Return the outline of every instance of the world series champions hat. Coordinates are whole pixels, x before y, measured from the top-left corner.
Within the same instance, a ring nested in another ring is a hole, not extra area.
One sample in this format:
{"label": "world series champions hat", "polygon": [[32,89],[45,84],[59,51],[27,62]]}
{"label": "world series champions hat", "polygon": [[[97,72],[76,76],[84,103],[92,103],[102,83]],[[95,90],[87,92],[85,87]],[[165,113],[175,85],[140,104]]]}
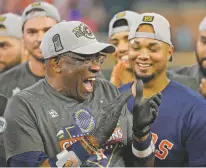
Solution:
{"label": "world series champions hat", "polygon": [[96,40],[96,38],[90,29],[87,25],[79,21],[73,21],[65,22],[67,21],[63,21],[55,25],[47,31],[43,37],[40,47],[40,48],[45,59],[56,56],[63,53],[71,51],[72,52],[80,54],[94,54],[100,52],[108,53],[112,53],[115,52],[115,47],[112,45],[104,43],[101,43]]}
{"label": "world series champions hat", "polygon": [[22,23],[21,16],[11,13],[7,13],[0,15],[0,36],[9,36],[13,37],[20,38],[22,37],[22,33],[21,28]]}
{"label": "world series champions hat", "polygon": [[[35,2],[31,4],[26,7],[23,12],[22,17],[22,29],[26,21],[34,17],[39,16],[47,16],[52,18],[58,22],[62,21],[60,19],[60,15],[56,7],[53,5],[49,3],[45,2]],[[37,10],[34,10],[35,9]]]}
{"label": "world series champions hat", "polygon": [[[130,31],[130,29],[132,25],[132,23],[139,19],[139,14],[135,12],[131,11],[123,11],[121,12],[120,12],[114,15],[114,16],[111,20],[109,24],[109,37],[110,39],[112,35],[119,32],[126,31]],[[118,27],[114,27],[114,25],[117,21],[122,20],[122,19],[126,21],[128,25],[120,26]]]}
{"label": "world series champions hat", "polygon": [[[164,17],[158,14],[154,13],[142,13],[144,14],[140,14],[140,19],[136,21],[136,23],[132,25],[129,36],[129,40],[130,40],[137,37],[144,38],[149,38],[158,40],[166,43],[172,46],[171,38],[171,34],[170,25],[167,19]],[[152,25],[153,29],[154,29],[154,33],[144,32],[137,32],[138,29],[141,24],[148,24]],[[171,56],[169,61],[172,61],[172,57]]]}

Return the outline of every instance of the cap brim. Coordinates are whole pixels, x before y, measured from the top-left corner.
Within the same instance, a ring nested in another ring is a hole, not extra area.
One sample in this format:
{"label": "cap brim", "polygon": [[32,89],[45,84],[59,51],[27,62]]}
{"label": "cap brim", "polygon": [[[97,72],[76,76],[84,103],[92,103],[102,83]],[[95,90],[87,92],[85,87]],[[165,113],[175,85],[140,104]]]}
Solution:
{"label": "cap brim", "polygon": [[112,45],[104,43],[96,42],[92,42],[94,43],[90,43],[81,47],[71,50],[73,52],[80,54],[94,54],[100,52],[102,52],[110,54],[115,52],[116,48]]}

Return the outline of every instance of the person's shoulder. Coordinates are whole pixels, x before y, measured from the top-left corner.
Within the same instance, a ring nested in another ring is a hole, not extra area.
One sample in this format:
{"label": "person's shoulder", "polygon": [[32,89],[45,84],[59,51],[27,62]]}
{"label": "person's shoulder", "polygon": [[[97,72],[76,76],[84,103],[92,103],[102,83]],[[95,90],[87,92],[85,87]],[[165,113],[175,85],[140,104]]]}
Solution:
{"label": "person's shoulder", "polygon": [[105,79],[97,77],[96,82],[95,88],[95,92],[102,92],[102,94],[106,94],[106,95],[108,94],[115,95],[119,94],[119,92],[118,88],[117,88],[109,81]]}
{"label": "person's shoulder", "polygon": [[43,85],[44,79],[40,80],[38,82],[31,86],[22,90],[18,93],[13,96],[17,97],[21,97],[21,98],[26,100],[27,101],[31,100],[36,99],[39,97],[42,97],[44,94],[44,90],[43,92],[44,88],[43,90],[44,86]]}
{"label": "person's shoulder", "polygon": [[26,64],[27,63],[23,63],[18,65],[17,65],[14,67],[6,71],[1,74],[0,75],[0,80],[3,79],[7,78],[12,79],[13,76],[16,76],[21,73],[22,69],[25,68]]}
{"label": "person's shoulder", "polygon": [[176,81],[172,80],[171,81],[169,85],[170,90],[170,94],[171,93],[178,98],[178,101],[189,103],[192,105],[198,105],[203,104],[201,105],[206,105],[206,101],[205,100],[201,95],[190,88]]}
{"label": "person's shoulder", "polygon": [[192,73],[198,69],[198,65],[196,64],[193,65],[179,68],[171,69],[168,71],[174,72],[178,74],[188,75]]}
{"label": "person's shoulder", "polygon": [[197,91],[199,87],[199,85],[197,81],[194,77],[188,76],[181,74],[179,74],[169,71],[167,73],[168,78],[172,80],[174,80],[196,91]]}

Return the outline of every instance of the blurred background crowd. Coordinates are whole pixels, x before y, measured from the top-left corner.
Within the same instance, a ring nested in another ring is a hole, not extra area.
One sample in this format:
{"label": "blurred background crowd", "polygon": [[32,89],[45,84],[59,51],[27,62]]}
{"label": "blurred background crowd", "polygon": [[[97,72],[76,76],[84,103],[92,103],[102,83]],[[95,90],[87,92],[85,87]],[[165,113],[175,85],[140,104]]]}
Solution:
{"label": "blurred background crowd", "polygon": [[[96,35],[100,41],[107,41],[108,37],[108,24],[113,15],[118,12],[125,10],[132,10],[138,13],[149,12],[154,12],[158,13],[162,15],[168,19],[171,25],[172,33],[172,41],[175,47],[175,57],[174,61],[169,65],[175,67],[186,65],[190,65],[194,63],[196,58],[195,58],[193,53],[195,46],[196,39],[198,31],[198,26],[200,22],[205,16],[206,2],[205,0],[143,0],[145,1],[137,0],[43,0],[53,4],[59,9],[62,19],[67,20],[80,20],[86,23],[92,30]],[[0,0],[0,13],[4,13],[11,12],[21,15],[24,8],[31,3],[38,0]],[[112,58],[108,58],[104,64],[103,68],[109,69],[113,67],[114,62]]]}

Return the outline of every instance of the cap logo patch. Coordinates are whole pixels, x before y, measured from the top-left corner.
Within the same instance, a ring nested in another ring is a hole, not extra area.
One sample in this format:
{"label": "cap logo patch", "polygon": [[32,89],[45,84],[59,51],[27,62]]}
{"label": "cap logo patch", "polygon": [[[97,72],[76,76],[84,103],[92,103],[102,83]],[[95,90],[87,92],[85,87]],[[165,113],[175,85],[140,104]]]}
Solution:
{"label": "cap logo patch", "polygon": [[60,35],[59,34],[55,34],[52,39],[54,46],[56,52],[62,51],[64,49],[61,42]]}
{"label": "cap logo patch", "polygon": [[119,12],[121,13],[116,14],[116,18],[118,19],[124,17],[126,14],[126,12]]}
{"label": "cap logo patch", "polygon": [[41,5],[41,2],[34,2],[34,4],[33,2],[31,6],[33,7],[36,7]]}
{"label": "cap logo patch", "polygon": [[0,16],[0,20],[1,22],[5,21],[6,17],[4,16]]}
{"label": "cap logo patch", "polygon": [[142,21],[145,22],[152,22],[154,18],[154,16],[144,16]]}
{"label": "cap logo patch", "polygon": [[78,26],[79,27],[74,28],[72,32],[76,35],[75,36],[79,38],[79,37],[83,36],[90,39],[95,39],[95,37],[92,31],[90,30],[88,26],[82,23]]}

